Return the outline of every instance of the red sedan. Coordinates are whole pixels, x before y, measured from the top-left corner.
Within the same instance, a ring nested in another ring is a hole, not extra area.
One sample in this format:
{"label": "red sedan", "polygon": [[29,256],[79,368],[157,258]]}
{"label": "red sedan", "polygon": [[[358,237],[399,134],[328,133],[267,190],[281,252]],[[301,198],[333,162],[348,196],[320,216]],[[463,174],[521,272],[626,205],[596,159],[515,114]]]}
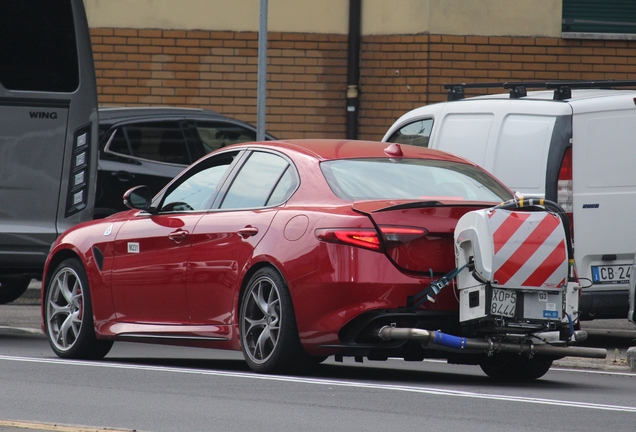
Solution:
{"label": "red sedan", "polygon": [[385,325],[460,332],[455,289],[442,290],[433,300],[413,307],[413,297],[455,267],[453,232],[458,219],[468,211],[485,208],[513,198],[513,193],[481,168],[461,158],[438,151],[405,145],[343,140],[298,140],[240,144],[224,148],[204,157],[184,171],[153,198],[145,187],[134,188],[124,196],[131,210],[74,227],[59,237],[49,254],[44,275],[42,300],[43,328],[56,355],[66,358],[103,358],[116,340],[125,340],[242,350],[249,367],[260,372],[289,372],[314,364],[331,355],[364,357],[379,360],[397,356],[413,360],[427,356],[421,344],[410,340],[383,340],[376,331]]}

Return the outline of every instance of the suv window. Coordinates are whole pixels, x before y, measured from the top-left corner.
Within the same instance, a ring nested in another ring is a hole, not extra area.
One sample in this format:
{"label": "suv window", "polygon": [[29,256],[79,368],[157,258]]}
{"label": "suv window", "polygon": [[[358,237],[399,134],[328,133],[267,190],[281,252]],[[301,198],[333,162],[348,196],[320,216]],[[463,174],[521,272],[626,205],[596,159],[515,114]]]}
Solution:
{"label": "suv window", "polygon": [[433,124],[433,119],[429,118],[416,121],[403,127],[392,135],[388,140],[388,142],[393,142],[403,144],[408,144],[423,147],[428,147],[431,132]]}
{"label": "suv window", "polygon": [[209,153],[215,150],[232,144],[251,141],[256,141],[256,132],[235,124],[223,122],[209,122],[197,121],[195,125],[195,129],[199,136],[203,144],[205,154]]}
{"label": "suv window", "polygon": [[191,161],[183,132],[178,122],[152,122],[123,126],[119,127],[115,132],[105,150],[109,152],[127,156],[131,156],[161,162],[188,165]]}
{"label": "suv window", "polygon": [[0,83],[6,88],[12,90],[62,92],[74,92],[79,86],[79,65],[71,1],[31,0],[20,1],[0,1],[0,59],[4,59],[0,64]]}
{"label": "suv window", "polygon": [[288,162],[280,156],[263,152],[253,152],[243,166],[230,187],[221,205],[221,209],[254,208],[279,204],[288,198],[295,189],[295,177]]}

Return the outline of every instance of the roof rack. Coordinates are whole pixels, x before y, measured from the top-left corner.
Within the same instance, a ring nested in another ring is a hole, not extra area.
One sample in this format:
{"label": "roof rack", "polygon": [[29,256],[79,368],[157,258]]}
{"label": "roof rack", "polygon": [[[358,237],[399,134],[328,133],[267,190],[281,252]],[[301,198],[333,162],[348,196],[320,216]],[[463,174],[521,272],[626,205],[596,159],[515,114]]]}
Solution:
{"label": "roof rack", "polygon": [[527,96],[527,89],[532,88],[554,89],[554,100],[563,100],[571,98],[571,89],[595,89],[621,87],[636,87],[636,80],[610,80],[584,81],[553,81],[531,82],[512,82],[470,83],[444,84],[444,88],[448,91],[447,101],[454,101],[464,99],[464,89],[471,88],[501,88],[509,90],[511,100]]}

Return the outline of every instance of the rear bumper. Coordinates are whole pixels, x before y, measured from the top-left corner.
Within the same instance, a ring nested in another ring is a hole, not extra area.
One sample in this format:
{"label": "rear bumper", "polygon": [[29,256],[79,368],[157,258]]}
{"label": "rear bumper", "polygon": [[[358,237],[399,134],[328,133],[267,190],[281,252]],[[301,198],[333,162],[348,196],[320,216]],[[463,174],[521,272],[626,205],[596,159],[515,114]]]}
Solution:
{"label": "rear bumper", "polygon": [[583,289],[580,300],[581,320],[606,319],[624,319],[627,317],[629,308],[629,295],[628,290],[595,292],[587,292]]}

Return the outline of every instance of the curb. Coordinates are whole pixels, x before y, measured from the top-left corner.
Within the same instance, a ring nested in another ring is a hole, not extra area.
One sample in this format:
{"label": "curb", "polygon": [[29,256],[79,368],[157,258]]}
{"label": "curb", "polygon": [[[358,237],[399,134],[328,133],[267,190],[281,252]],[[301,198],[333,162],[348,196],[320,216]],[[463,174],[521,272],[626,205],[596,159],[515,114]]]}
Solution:
{"label": "curb", "polygon": [[624,373],[629,373],[630,369],[625,359],[610,360],[608,355],[608,359],[592,359],[568,357],[554,361],[553,368],[571,369],[608,372],[609,373],[615,372]]}

